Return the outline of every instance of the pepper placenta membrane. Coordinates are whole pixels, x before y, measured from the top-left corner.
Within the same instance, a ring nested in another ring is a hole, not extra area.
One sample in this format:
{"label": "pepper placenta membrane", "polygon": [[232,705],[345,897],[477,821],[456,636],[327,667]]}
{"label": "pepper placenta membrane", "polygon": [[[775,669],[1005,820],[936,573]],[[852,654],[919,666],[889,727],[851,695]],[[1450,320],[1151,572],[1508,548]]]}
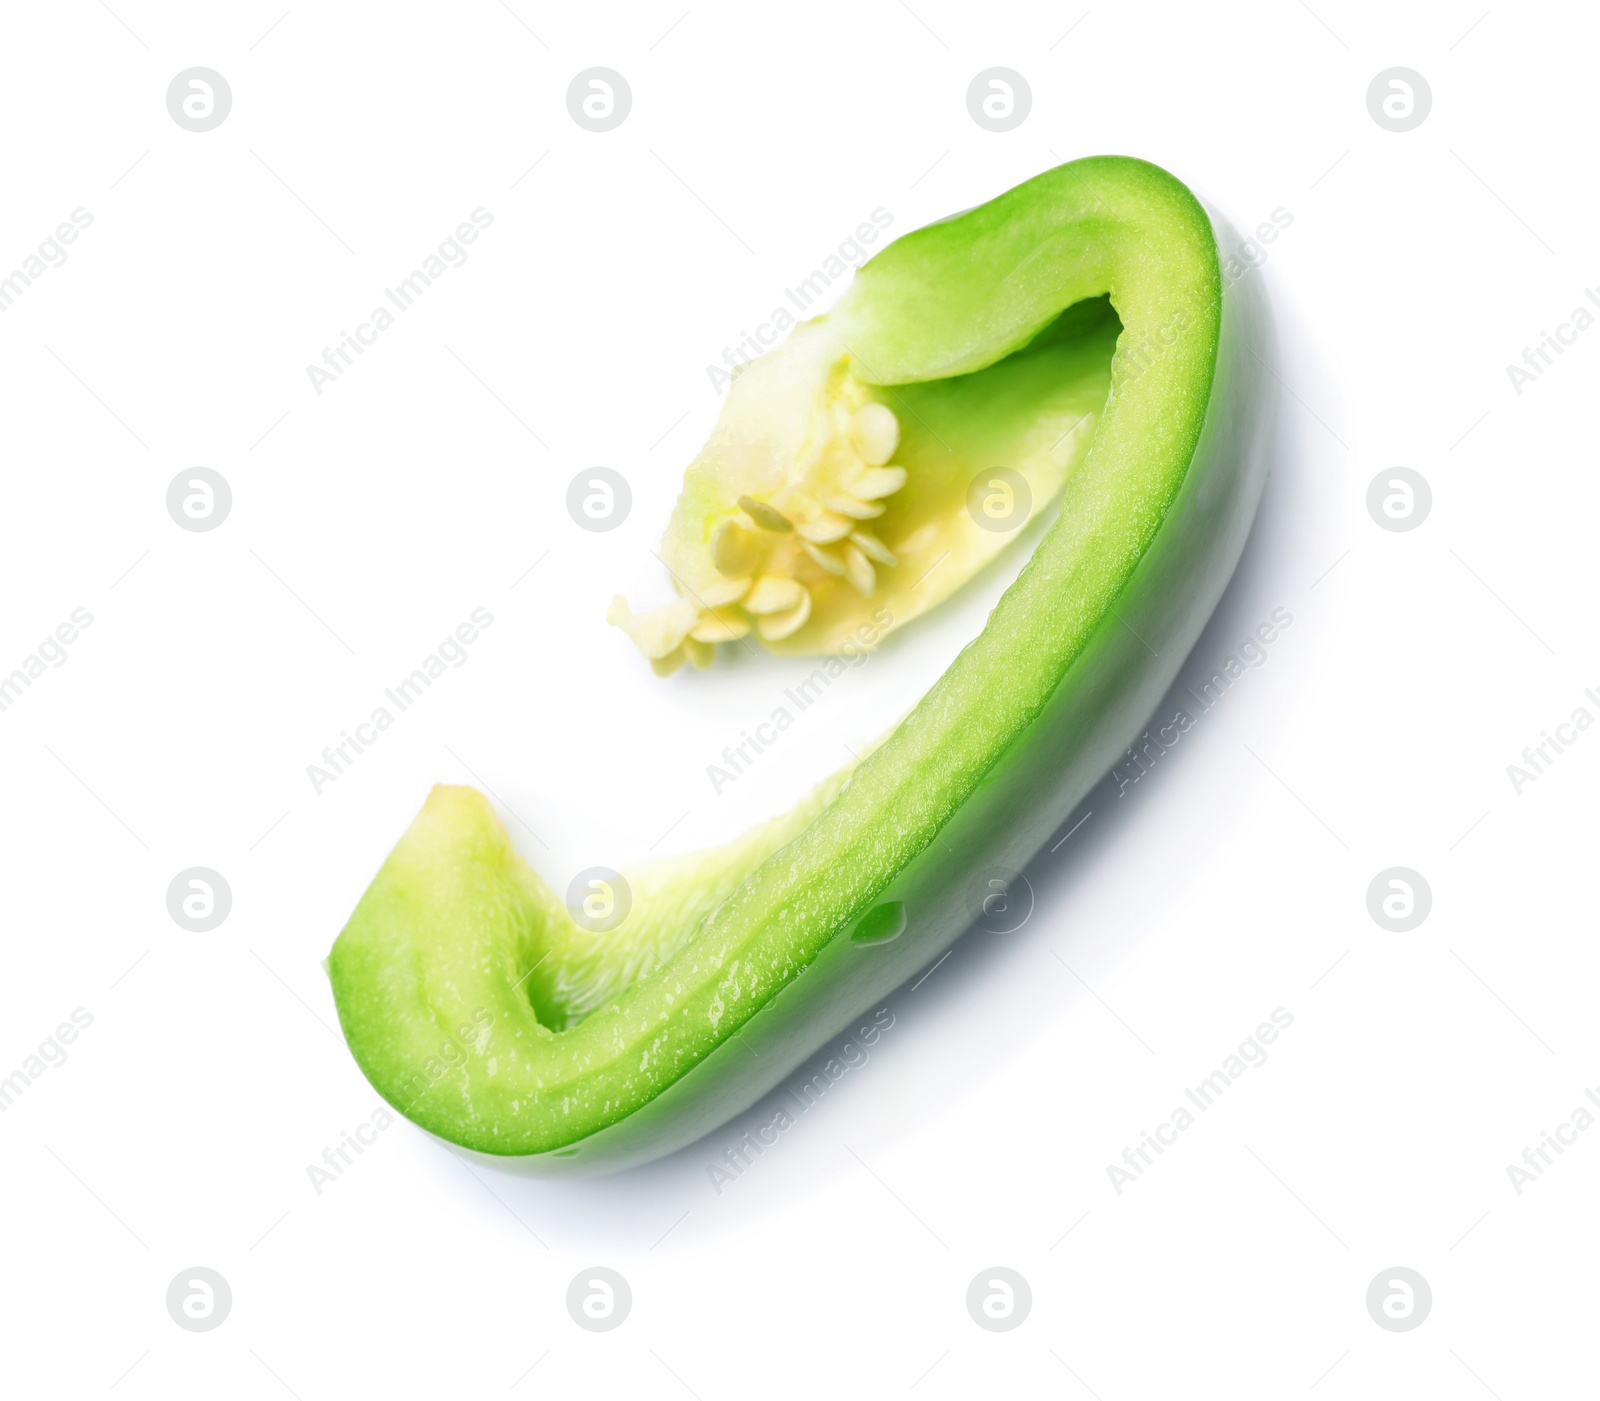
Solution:
{"label": "pepper placenta membrane", "polygon": [[682,604],[667,621],[613,608],[661,671],[751,629],[770,643],[825,651],[890,594],[909,607],[895,547],[925,529],[956,554],[958,583],[994,553],[965,500],[971,476],[1006,466],[1026,485],[1033,513],[1059,499],[1056,519],[981,631],[896,729],[864,761],[822,783],[801,805],[724,847],[624,871],[631,900],[622,921],[597,933],[522,862],[486,799],[469,787],[436,787],[358,904],[327,962],[342,1026],[359,1065],[384,1098],[423,1127],[465,1148],[524,1157],[548,1172],[608,1170],[651,1159],[701,1136],[751,1104],[895,987],[937,958],[978,915],[994,872],[1019,872],[1144,726],[1210,615],[1238,559],[1264,482],[1269,329],[1254,277],[1223,287],[1214,220],[1176,178],[1141,160],[1100,156],[1057,167],[968,212],[903,236],[862,267],[839,305],[736,378],[720,425],[692,470],[668,537]]}

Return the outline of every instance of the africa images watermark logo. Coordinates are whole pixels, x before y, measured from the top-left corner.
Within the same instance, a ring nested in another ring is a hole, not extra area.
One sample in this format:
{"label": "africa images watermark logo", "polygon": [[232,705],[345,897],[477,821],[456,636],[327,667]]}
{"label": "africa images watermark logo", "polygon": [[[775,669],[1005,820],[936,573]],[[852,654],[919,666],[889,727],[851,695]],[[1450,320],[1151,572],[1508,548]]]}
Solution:
{"label": "africa images watermark logo", "polygon": [[395,1120],[386,1107],[379,1105],[367,1119],[358,1123],[354,1131],[343,1130],[334,1146],[324,1148],[321,1156],[322,1164],[308,1164],[306,1168],[307,1177],[315,1195],[321,1196],[326,1188],[336,1182],[353,1163],[352,1153],[358,1157],[369,1147],[376,1143],[378,1134],[392,1125]]}
{"label": "africa images watermark logo", "polygon": [[94,1023],[94,1015],[81,1006],[72,1010],[69,1020],[64,1021],[38,1045],[37,1053],[27,1055],[18,1068],[0,1080],[0,1114],[12,1107],[34,1081],[42,1077],[48,1069],[59,1068],[70,1056],[66,1048]]}
{"label": "africa images watermark logo", "polygon": [[[1506,772],[1516,796],[1521,797],[1524,789],[1544,775],[1566,748],[1576,743],[1581,734],[1595,723],[1593,714],[1583,705],[1578,705],[1572,711],[1568,719],[1555,725],[1553,734],[1548,730],[1541,730],[1541,742],[1523,748],[1520,763],[1507,764]],[[1600,709],[1600,696],[1594,688],[1585,688],[1584,697]]]}
{"label": "africa images watermark logo", "polygon": [[[1553,333],[1542,328],[1534,345],[1523,349],[1521,365],[1510,363],[1505,366],[1509,383],[1519,397],[1552,367],[1559,356],[1576,343],[1578,336],[1596,324],[1596,313],[1580,304],[1571,311],[1566,320],[1558,323]],[[1600,311],[1600,296],[1594,288],[1584,288],[1582,295]]]}
{"label": "africa images watermark logo", "polygon": [[1295,620],[1286,608],[1273,609],[1268,621],[1260,625],[1196,687],[1190,686],[1187,691],[1196,703],[1194,714],[1187,709],[1178,709],[1169,721],[1144,733],[1110,774],[1120,798],[1138,781],[1197,724],[1197,716],[1207,714],[1246,673],[1247,669],[1257,669],[1266,664],[1269,654],[1267,649]]}
{"label": "africa images watermark logo", "polygon": [[784,698],[794,706],[793,712],[785,705],[776,706],[767,719],[754,725],[755,734],[743,729],[739,744],[724,747],[720,763],[707,764],[706,773],[715,794],[719,797],[724,789],[748,771],[758,757],[795,723],[797,717],[816,703],[832,685],[849,671],[864,665],[876,643],[893,624],[894,617],[886,608],[875,609],[870,623],[860,625],[842,645],[837,655],[830,656],[794,687],[784,689]]}
{"label": "africa images watermark logo", "polygon": [[1179,1105],[1152,1132],[1141,1129],[1136,1146],[1123,1148],[1121,1165],[1108,1163],[1106,1171],[1111,1187],[1119,1197],[1128,1186],[1136,1182],[1161,1154],[1178,1143],[1180,1134],[1192,1127],[1198,1115],[1212,1108],[1228,1090],[1250,1070],[1261,1067],[1269,1058],[1268,1048],[1294,1023],[1294,1015],[1280,1006],[1236,1047],[1236,1051],[1224,1057],[1219,1067],[1191,1087],[1186,1086],[1181,1093],[1195,1108]]}
{"label": "africa images watermark logo", "polygon": [[[400,1112],[405,1113],[445,1075],[467,1065],[469,1056],[484,1056],[490,1044],[490,1030],[494,1022],[493,1012],[479,1007],[472,1014],[472,1021],[460,1024],[398,1089],[405,1099]],[[320,1164],[308,1163],[305,1169],[310,1186],[318,1197],[340,1178],[367,1149],[377,1142],[378,1135],[395,1122],[387,1106],[380,1105],[352,1131],[343,1130],[334,1145],[323,1149]],[[494,1074],[495,1062],[493,1057],[486,1062],[490,1075]]]}
{"label": "africa images watermark logo", "polygon": [[1594,1108],[1579,1103],[1553,1130],[1541,1129],[1537,1146],[1524,1148],[1521,1155],[1522,1165],[1508,1163],[1505,1170],[1510,1184],[1516,1195],[1522,1195],[1526,1187],[1536,1182],[1566,1149],[1577,1144],[1579,1134],[1596,1124],[1600,1104],[1600,1095],[1595,1088],[1585,1087],[1582,1092]]}
{"label": "africa images watermark logo", "polygon": [[69,259],[66,246],[76,241],[80,234],[94,223],[94,215],[81,206],[72,211],[69,220],[62,221],[55,230],[38,244],[36,252],[28,254],[10,274],[0,278],[0,312],[9,310],[23,292],[50,269],[63,265]]}
{"label": "africa images watermark logo", "polygon": [[780,305],[752,331],[741,329],[736,345],[723,347],[723,364],[705,366],[712,389],[720,395],[731,383],[735,373],[776,345],[786,332],[796,325],[801,316],[815,315],[815,306],[830,287],[867,260],[869,248],[893,222],[893,215],[880,205],[871,212],[870,219],[857,225],[852,235],[841,241],[808,276],[783,292],[795,309],[795,313]]}
{"label": "africa images watermark logo", "polygon": [[707,1164],[706,1169],[713,1190],[719,1197],[729,1185],[740,1178],[766,1150],[777,1143],[781,1134],[786,1132],[840,1080],[851,1070],[863,1066],[869,1058],[869,1050],[896,1023],[893,1013],[886,1006],[874,1013],[872,1022],[861,1024],[817,1073],[784,1089],[784,1099],[770,1117],[752,1130],[745,1130],[738,1142],[725,1149],[721,1161]]}
{"label": "africa images watermark logo", "polygon": [[346,772],[358,757],[395,723],[398,714],[404,712],[417,702],[448,669],[460,669],[472,656],[468,649],[494,622],[493,615],[480,606],[448,636],[405,678],[394,687],[385,689],[384,696],[395,707],[394,712],[382,704],[374,708],[366,721],[358,722],[352,730],[341,730],[341,741],[323,749],[320,763],[307,764],[306,771],[315,794],[320,797],[326,787]]}
{"label": "africa images watermark logo", "polygon": [[435,247],[408,276],[398,281],[394,288],[383,288],[382,295],[395,309],[379,305],[350,333],[341,329],[335,345],[323,349],[322,365],[308,363],[305,367],[311,386],[320,397],[327,386],[336,382],[365,350],[377,342],[378,336],[396,324],[397,314],[411,309],[427,289],[450,269],[464,264],[468,259],[467,245],[474,243],[494,222],[494,215],[480,205]]}
{"label": "africa images watermark logo", "polygon": [[77,641],[81,633],[93,624],[94,618],[85,607],[76,607],[69,618],[58,625],[53,634],[45,637],[32,652],[8,675],[0,675],[0,712],[10,708],[35,681],[46,674],[46,666],[59,669],[70,658],[66,647]]}

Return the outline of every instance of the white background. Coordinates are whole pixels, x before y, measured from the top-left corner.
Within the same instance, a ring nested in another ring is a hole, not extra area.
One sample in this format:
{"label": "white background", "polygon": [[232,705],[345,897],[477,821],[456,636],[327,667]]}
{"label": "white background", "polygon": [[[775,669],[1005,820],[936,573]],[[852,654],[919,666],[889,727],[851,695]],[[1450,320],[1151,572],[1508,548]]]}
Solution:
{"label": "white background", "polygon": [[[93,1026],[1,1116],[7,1391],[64,1396],[639,1395],[994,1394],[1073,1396],[1566,1396],[1591,1370],[1600,1132],[1586,1134],[1519,1196],[1505,1170],[1600,1085],[1591,864],[1595,731],[1516,795],[1505,768],[1600,686],[1594,627],[1594,331],[1518,396],[1505,371],[1594,286],[1593,19],[1574,6],[1296,4],[1020,6],[929,0],[861,4],[379,7],[74,4],[7,13],[5,272],[81,206],[94,223],[0,318],[6,425],[0,670],[10,671],[79,606],[95,621],[0,720],[6,905],[0,1076],[13,1072],[79,1006]],[[719,403],[704,370],[880,205],[897,233],[986,199],[1060,160],[1110,150],[1157,160],[1247,228],[1285,209],[1293,218],[1262,266],[1283,344],[1273,475],[1240,571],[1183,676],[1207,674],[1277,607],[1294,616],[1268,656],[1125,796],[1102,786],[1076,834],[1029,869],[1038,909],[1013,935],[969,934],[927,981],[890,999],[895,1025],[825,1100],[719,1196],[706,1170],[747,1119],[659,1164],[612,1179],[552,1184],[458,1157],[402,1120],[319,1195],[306,1169],[378,1104],[338,1037],[321,959],[378,863],[436,780],[488,784],[525,854],[558,889],[580,868],[704,846],[780,809],[911,704],[981,621],[1017,558],[881,652],[718,798],[704,769],[803,669],[768,659],[657,682],[602,614],[611,594],[660,587],[649,551]],[[320,397],[304,370],[478,206],[494,218],[469,255]],[[478,606],[495,622],[449,675],[319,796],[305,768]],[[1279,1006],[1295,1018],[1269,1056],[1120,1196],[1106,1169]],[[599,463],[629,478],[633,515],[610,535],[580,532],[563,507],[568,480]],[[563,1304],[573,1274],[600,1263],[628,1278],[634,1309],[615,1333],[581,1332]],[[214,533],[180,531],[164,508],[168,481],[199,464],[229,480],[233,511]],[[1032,1316],[1009,1334],[978,1329],[963,1304],[970,1279],[1001,1264],[1030,1281]],[[572,75],[599,64],[624,74],[635,105],[615,132],[581,131],[564,104]],[[1027,77],[1034,108],[1010,134],[981,131],[964,103],[972,75],[1001,64]],[[201,1264],[229,1280],[233,1311],[215,1332],[180,1331],[163,1303],[170,1279]],[[235,903],[214,933],[181,930],[164,906],[172,876],[198,864],[224,873]],[[1415,1332],[1385,1332],[1366,1313],[1368,1281],[1399,1264],[1430,1281],[1433,1313]],[[1364,506],[1369,481],[1403,464],[1432,484],[1432,514],[1412,533],[1382,531]],[[220,128],[195,135],[167,115],[167,83],[193,64],[224,74],[234,107]],[[1386,932],[1366,912],[1368,882],[1396,864],[1426,876],[1433,912],[1413,933]],[[1414,132],[1383,131],[1366,110],[1368,82],[1395,64],[1425,75],[1434,108]]]}

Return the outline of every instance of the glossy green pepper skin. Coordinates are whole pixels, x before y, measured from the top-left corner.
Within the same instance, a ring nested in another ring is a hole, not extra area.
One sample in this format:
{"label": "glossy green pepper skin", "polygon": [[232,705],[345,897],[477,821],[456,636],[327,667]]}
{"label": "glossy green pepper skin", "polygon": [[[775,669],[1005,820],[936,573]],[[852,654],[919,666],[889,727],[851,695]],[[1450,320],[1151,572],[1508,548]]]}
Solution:
{"label": "glossy green pepper skin", "polygon": [[834,313],[855,374],[874,386],[908,385],[977,372],[1026,346],[1072,304],[1107,294],[1121,322],[1108,397],[1088,455],[1064,483],[1058,519],[974,640],[881,747],[802,806],[722,851],[686,860],[642,900],[627,955],[606,953],[604,935],[576,935],[561,903],[521,862],[487,803],[471,789],[438,788],[373,882],[333,949],[328,965],[342,1026],[358,1062],[385,1099],[424,1127],[466,1148],[521,1157],[542,1172],[596,1172],[641,1163],[693,1141],[749,1106],[850,1023],[939,956],[975,919],[984,871],[1020,871],[1144,727],[1200,633],[1238,561],[1266,476],[1269,328],[1255,278],[1223,288],[1213,224],[1192,194],[1164,170],[1136,160],[1103,156],[1060,166],[967,213],[906,235],[867,263]]}

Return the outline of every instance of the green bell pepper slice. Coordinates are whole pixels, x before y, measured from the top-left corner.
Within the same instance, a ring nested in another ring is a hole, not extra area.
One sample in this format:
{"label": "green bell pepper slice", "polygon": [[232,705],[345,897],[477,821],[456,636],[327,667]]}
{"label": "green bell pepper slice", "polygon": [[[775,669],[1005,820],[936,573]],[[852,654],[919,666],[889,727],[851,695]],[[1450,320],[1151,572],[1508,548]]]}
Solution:
{"label": "green bell pepper slice", "polygon": [[[580,1173],[626,1168],[688,1144],[751,1105],[850,1023],[943,953],[976,917],[978,872],[1022,869],[1144,727],[1210,615],[1241,553],[1265,479],[1270,331],[1257,278],[1222,285],[1216,225],[1188,188],[1154,164],[1101,156],[1056,167],[974,209],[903,236],[864,265],[829,321],[859,382],[895,394],[991,413],[969,389],[984,372],[1049,345],[1057,325],[1102,326],[1079,304],[1106,297],[1120,324],[1092,439],[1061,487],[1058,516],[985,625],[916,707],[865,760],[823,783],[801,806],[724,847],[632,871],[632,912],[611,934],[589,933],[518,855],[487,801],[470,787],[436,787],[361,899],[327,960],[342,1030],[361,1069],[387,1102],[435,1135],[472,1150],[524,1158],[539,1172]],[[1017,412],[1056,412],[1046,385],[1037,403],[1015,398]]]}

